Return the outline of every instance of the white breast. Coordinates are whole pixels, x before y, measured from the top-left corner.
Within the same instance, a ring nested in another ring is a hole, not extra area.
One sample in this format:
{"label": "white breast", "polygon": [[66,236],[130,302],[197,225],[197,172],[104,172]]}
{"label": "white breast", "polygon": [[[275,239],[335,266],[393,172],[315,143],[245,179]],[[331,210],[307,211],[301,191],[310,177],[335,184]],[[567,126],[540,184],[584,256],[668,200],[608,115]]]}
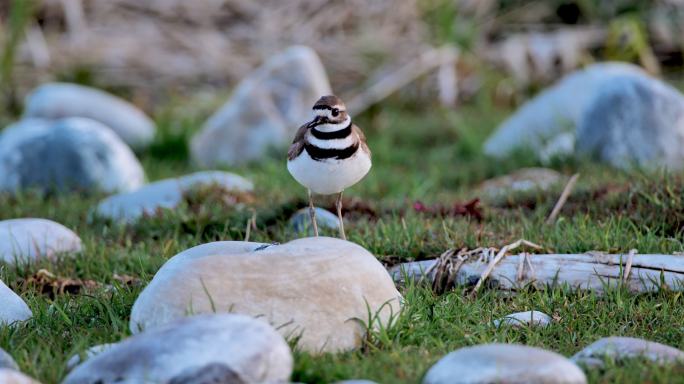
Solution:
{"label": "white breast", "polygon": [[363,178],[369,171],[371,167],[371,160],[369,155],[360,149],[354,155],[346,159],[340,160],[334,160],[330,159],[321,161],[313,160],[305,150],[296,158],[287,162],[287,167],[292,176],[301,184],[316,194],[327,195],[339,193],[355,184]]}

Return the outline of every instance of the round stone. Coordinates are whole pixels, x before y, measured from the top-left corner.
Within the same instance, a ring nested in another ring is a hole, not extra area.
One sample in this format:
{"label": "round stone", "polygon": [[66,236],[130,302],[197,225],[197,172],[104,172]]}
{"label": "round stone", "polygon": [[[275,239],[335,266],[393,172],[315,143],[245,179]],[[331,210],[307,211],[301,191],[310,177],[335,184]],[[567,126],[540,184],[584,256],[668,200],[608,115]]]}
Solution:
{"label": "round stone", "polygon": [[62,83],[48,83],[40,86],[27,96],[24,114],[26,118],[60,119],[70,117],[84,117],[97,121],[110,128],[129,146],[136,150],[145,148],[152,142],[156,128],[154,122],[139,109],[130,103],[118,97],[98,89],[76,84]]}
{"label": "round stone", "polygon": [[20,321],[24,321],[32,317],[32,312],[24,301],[0,280],[0,325],[10,325]]}
{"label": "round stone", "polygon": [[200,132],[193,137],[191,144],[191,153],[194,161],[204,167],[213,167],[219,165],[237,165],[263,158],[271,147],[285,145],[291,142],[298,127],[311,118],[311,109],[316,100],[323,95],[331,94],[331,88],[324,68],[317,54],[311,48],[303,46],[294,46],[272,56],[260,67],[248,75],[237,87],[228,102],[206,121]]}
{"label": "round stone", "polygon": [[240,193],[253,191],[253,184],[248,180],[238,175],[232,173],[219,171],[206,171],[195,173],[177,178],[161,180],[146,185],[134,191],[115,195],[106,198],[99,203],[95,211],[98,216],[113,220],[128,222],[134,222],[146,215],[154,215],[161,209],[173,209],[181,203],[185,194],[196,188],[215,186],[221,189],[227,194],[235,192]]}
{"label": "round stone", "polygon": [[292,372],[293,360],[289,347],[283,338],[265,321],[242,315],[230,314],[212,314],[189,317],[131,337],[109,348],[78,366],[64,379],[63,384],[138,382],[144,378],[146,383],[196,383],[219,382],[242,383],[266,383],[287,382]]}
{"label": "round stone", "polygon": [[456,381],[462,383],[497,383],[501,382],[520,383],[573,384],[583,384],[587,382],[585,375],[580,368],[571,361],[556,353],[539,348],[512,344],[486,344],[462,348],[448,354],[431,367],[423,380],[423,384],[450,384]]}
{"label": "round stone", "polygon": [[132,190],[141,186],[145,177],[143,169],[130,148],[117,137],[111,129],[96,121],[85,118],[68,118],[54,121],[31,119],[23,120],[5,129],[0,135],[0,191],[16,192],[27,189],[37,190],[41,192],[64,191],[95,192],[113,193]]}
{"label": "round stone", "polygon": [[615,337],[615,336],[600,339],[586,347],[572,357],[572,360],[583,365],[594,366],[599,366],[603,365],[603,359],[607,358],[615,360],[621,360],[637,358],[643,358],[657,363],[666,364],[670,364],[678,362],[684,362],[684,351],[659,343],[637,338],[627,337]]}
{"label": "round stone", "polygon": [[67,370],[70,371],[83,362],[109,349],[115,345],[117,345],[113,343],[108,343],[104,344],[95,345],[89,348],[82,353],[71,356],[67,363]]}
{"label": "round stone", "polygon": [[0,369],[5,369],[18,370],[18,366],[12,357],[7,352],[0,348]]}
{"label": "round stone", "polygon": [[[313,230],[310,217],[309,208],[307,207],[299,210],[292,215],[289,221],[289,225],[298,233],[308,233],[313,235]],[[339,225],[338,216],[324,209],[316,207],[315,210],[316,222],[319,229],[337,229]]]}
{"label": "round stone", "polygon": [[61,254],[80,252],[82,248],[81,239],[71,230],[60,224],[50,220],[33,218],[20,218],[0,221],[0,260],[8,263],[33,261],[43,258],[52,258],[56,255]]}
{"label": "round stone", "polygon": [[518,327],[529,326],[546,327],[552,322],[552,318],[548,315],[542,312],[536,311],[527,311],[523,312],[519,312],[508,315],[501,319],[495,320],[494,323],[495,327],[506,326]]}
{"label": "round stone", "polygon": [[558,184],[563,181],[564,176],[555,170],[544,168],[523,168],[511,173],[507,175],[500,176],[484,181],[479,188],[487,198],[494,199],[504,198],[513,193],[520,192],[545,191]]}
{"label": "round stone", "polygon": [[232,312],[265,318],[286,337],[298,340],[298,347],[314,353],[347,350],[360,346],[366,330],[365,326],[355,319],[367,319],[370,313],[376,315],[376,322],[369,326],[387,325],[393,315],[399,313],[401,297],[388,273],[372,254],[356,244],[333,238],[319,237],[299,239],[282,245],[272,245],[238,242],[211,243],[191,249],[171,258],[157,273],[135,302],[131,314],[131,329],[134,333],[142,329],[151,329],[192,313]]}

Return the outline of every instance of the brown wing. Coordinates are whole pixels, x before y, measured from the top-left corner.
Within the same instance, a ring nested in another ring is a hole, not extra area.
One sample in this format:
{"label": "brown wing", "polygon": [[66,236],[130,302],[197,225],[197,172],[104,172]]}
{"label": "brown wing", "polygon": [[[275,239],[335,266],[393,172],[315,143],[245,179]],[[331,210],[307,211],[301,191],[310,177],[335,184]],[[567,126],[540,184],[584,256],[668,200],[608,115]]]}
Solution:
{"label": "brown wing", "polygon": [[364,151],[368,153],[369,157],[371,154],[371,152],[367,144],[366,138],[364,133],[362,131],[357,125],[353,124],[352,125],[352,129],[354,133],[358,136],[361,146]]}
{"label": "brown wing", "polygon": [[296,158],[296,157],[300,155],[304,148],[304,142],[306,133],[309,129],[306,123],[300,127],[296,133],[294,140],[288,151],[288,160],[292,160]]}

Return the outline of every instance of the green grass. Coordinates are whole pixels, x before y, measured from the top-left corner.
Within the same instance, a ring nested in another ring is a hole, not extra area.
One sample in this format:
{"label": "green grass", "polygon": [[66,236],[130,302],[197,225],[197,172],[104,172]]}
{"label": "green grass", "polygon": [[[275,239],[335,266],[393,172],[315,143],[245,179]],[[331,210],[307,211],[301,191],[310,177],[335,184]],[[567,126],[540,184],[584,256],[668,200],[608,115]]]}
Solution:
{"label": "green grass", "polygon": [[[556,224],[543,224],[560,191],[512,195],[504,201],[482,203],[483,221],[461,216],[443,216],[414,212],[413,202],[447,206],[479,197],[478,184],[485,179],[536,163],[523,153],[501,161],[484,157],[480,150],[483,140],[510,111],[496,109],[483,97],[454,112],[435,107],[409,108],[391,105],[378,108],[357,119],[368,135],[375,165],[368,178],[347,192],[349,211],[348,239],[365,247],[387,264],[434,257],[448,248],[504,245],[523,237],[558,253],[597,250],[616,252],[635,248],[642,252],[684,252],[681,228],[684,216],[684,180],[681,174],[622,173],[588,162],[556,160],[552,167],[566,174],[581,172],[581,179]],[[43,199],[29,193],[18,197],[0,196],[0,218],[41,217],[55,220],[75,230],[83,238],[85,251],[81,255],[19,267],[0,266],[0,277],[29,303],[35,317],[17,328],[0,328],[0,345],[18,361],[22,370],[46,383],[58,383],[64,376],[66,359],[94,344],[117,341],[129,335],[128,317],[135,298],[165,260],[182,250],[207,241],[244,239],[247,220],[256,212],[257,229],[251,232],[251,241],[285,242],[298,236],[286,226],[290,213],[306,204],[305,192],[285,170],[284,149],[257,163],[231,170],[253,179],[257,187],[255,201],[243,209],[231,208],[212,198],[198,204],[196,199],[182,207],[125,229],[89,219],[89,211],[102,196],[62,195]],[[418,383],[428,368],[447,352],[469,345],[492,342],[510,342],[541,346],[569,356],[600,337],[614,335],[642,337],[684,349],[684,310],[680,293],[665,290],[647,295],[637,295],[615,289],[602,296],[560,288],[544,291],[527,290],[513,297],[486,290],[476,299],[468,298],[460,288],[439,296],[422,286],[402,287],[407,307],[392,328],[372,334],[362,350],[343,354],[315,356],[297,352],[293,381],[320,383],[350,378],[367,378],[383,383]],[[157,116],[161,132],[158,141],[140,157],[151,180],[192,172],[185,143],[204,116],[189,116],[171,106]],[[681,366],[663,368],[635,361],[625,366],[611,364],[603,371],[589,371],[590,382],[683,382]],[[109,287],[68,294],[47,294],[25,281],[43,267],[58,276],[95,281]],[[534,309],[544,311],[558,319],[546,329],[495,329],[490,322],[508,313]],[[141,279],[141,285],[122,285],[114,275],[128,275]],[[330,207],[333,201],[323,198],[319,204]]]}

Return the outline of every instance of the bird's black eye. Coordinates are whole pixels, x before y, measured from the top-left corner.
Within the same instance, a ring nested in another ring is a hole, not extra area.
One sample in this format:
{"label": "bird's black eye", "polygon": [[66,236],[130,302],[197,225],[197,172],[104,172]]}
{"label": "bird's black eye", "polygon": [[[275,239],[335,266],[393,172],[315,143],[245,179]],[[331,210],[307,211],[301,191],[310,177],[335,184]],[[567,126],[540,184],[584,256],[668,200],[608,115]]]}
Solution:
{"label": "bird's black eye", "polygon": [[333,108],[332,111],[332,115],[333,117],[337,117],[339,113],[339,110],[337,108]]}

